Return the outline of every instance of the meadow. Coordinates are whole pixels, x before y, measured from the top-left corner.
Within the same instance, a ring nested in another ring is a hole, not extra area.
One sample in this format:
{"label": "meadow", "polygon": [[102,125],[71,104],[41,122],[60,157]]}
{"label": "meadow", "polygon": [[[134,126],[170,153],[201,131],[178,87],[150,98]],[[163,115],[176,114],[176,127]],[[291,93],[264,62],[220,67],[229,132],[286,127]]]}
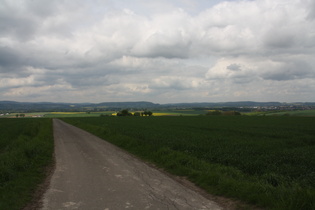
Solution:
{"label": "meadow", "polygon": [[206,190],[210,193],[244,201],[244,202],[268,209],[315,209],[315,117],[293,117],[221,116],[188,116],[186,117],[126,117],[82,118],[64,118],[63,120],[88,131],[121,147],[145,160],[149,161],[171,173],[185,177]]}
{"label": "meadow", "polygon": [[0,119],[0,209],[5,209],[16,210],[21,209],[30,202],[37,187],[43,181],[47,174],[45,170],[48,165],[52,164],[53,144],[52,122],[51,119],[44,119],[16,118],[14,119]]}

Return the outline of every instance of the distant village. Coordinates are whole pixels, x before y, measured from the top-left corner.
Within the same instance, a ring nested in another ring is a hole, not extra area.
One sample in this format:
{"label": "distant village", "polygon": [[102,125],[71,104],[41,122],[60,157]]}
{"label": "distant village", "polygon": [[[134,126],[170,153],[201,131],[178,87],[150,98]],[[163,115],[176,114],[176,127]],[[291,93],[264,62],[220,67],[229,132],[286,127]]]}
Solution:
{"label": "distant village", "polygon": [[314,110],[315,108],[315,106],[311,105],[282,105],[280,106],[261,106],[243,107],[238,107],[241,109],[250,109],[258,111],[287,111],[304,110]]}

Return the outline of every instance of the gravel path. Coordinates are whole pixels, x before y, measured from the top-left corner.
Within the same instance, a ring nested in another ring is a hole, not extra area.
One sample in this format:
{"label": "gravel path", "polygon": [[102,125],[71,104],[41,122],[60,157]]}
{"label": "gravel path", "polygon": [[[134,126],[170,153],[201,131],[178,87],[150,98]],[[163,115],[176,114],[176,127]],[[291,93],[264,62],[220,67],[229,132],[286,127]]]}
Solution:
{"label": "gravel path", "polygon": [[56,168],[51,179],[50,185],[43,197],[43,210],[75,209],[94,210],[111,210],[134,209],[140,210],[145,209],[190,209],[210,209],[215,210],[224,209],[216,203],[205,198],[195,191],[188,188],[156,169],[148,165],[111,144],[80,129],[66,123],[60,120],[54,119],[54,130],[55,146]]}

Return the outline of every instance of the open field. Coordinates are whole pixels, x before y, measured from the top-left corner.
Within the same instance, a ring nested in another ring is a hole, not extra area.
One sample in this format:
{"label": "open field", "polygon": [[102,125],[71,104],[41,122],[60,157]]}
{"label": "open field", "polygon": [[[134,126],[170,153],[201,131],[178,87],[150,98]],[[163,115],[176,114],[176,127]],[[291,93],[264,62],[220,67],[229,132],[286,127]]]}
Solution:
{"label": "open field", "polygon": [[248,203],[271,209],[315,209],[315,132],[314,128],[315,118],[303,117],[257,117],[235,116],[213,116],[209,117],[120,117],[98,118],[64,118],[65,121],[87,130],[145,159],[150,161],[172,173],[186,177],[211,193],[225,196],[242,200]]}
{"label": "open field", "polygon": [[172,110],[168,110],[158,111],[153,111],[153,116],[195,116],[203,114],[206,114],[207,111],[203,110],[199,110],[185,109],[181,109],[177,110],[176,109]]}
{"label": "open field", "polygon": [[276,113],[272,113],[266,115],[271,116],[269,115],[273,116],[285,115],[290,116],[315,116],[315,110],[299,110],[295,111],[287,111]]}
{"label": "open field", "polygon": [[[85,112],[42,112],[24,113],[25,115],[24,119],[25,118],[52,118],[71,117],[97,117],[101,115],[101,114],[106,115],[111,115],[116,112],[112,111],[105,111],[103,112],[89,112],[91,113]],[[0,116],[0,118],[17,118],[16,115],[20,115],[22,113],[11,113],[9,114]],[[22,117],[17,117],[20,118]]]}
{"label": "open field", "polygon": [[45,170],[46,166],[52,163],[53,144],[53,140],[51,119],[34,119],[24,118],[22,119],[0,119],[0,209],[6,209],[15,210],[22,209],[31,199],[38,184],[42,182],[45,177]]}
{"label": "open field", "polygon": [[298,110],[294,111],[274,111],[256,112],[251,112],[245,113],[245,115],[252,116],[308,116],[315,117],[315,110]]}
{"label": "open field", "polygon": [[[70,117],[97,117],[101,115],[115,116],[117,112],[115,111],[103,111],[101,112],[43,112],[25,113],[25,117],[27,118],[34,117],[57,118]],[[158,111],[153,111],[153,116],[195,116],[206,113],[206,111],[200,110],[202,111],[196,110],[168,110],[162,111],[156,110]],[[16,118],[16,115],[20,115],[22,113],[11,113],[4,115],[0,116],[0,118]],[[131,111],[131,113],[137,112],[137,111]],[[143,111],[139,111],[138,112],[142,112]]]}

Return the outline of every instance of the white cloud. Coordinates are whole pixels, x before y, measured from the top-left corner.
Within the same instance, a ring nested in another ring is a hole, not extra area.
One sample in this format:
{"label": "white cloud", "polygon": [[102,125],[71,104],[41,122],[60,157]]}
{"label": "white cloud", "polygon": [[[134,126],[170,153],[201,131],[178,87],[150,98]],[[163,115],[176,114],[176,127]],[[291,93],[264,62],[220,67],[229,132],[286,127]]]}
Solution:
{"label": "white cloud", "polygon": [[[0,15],[0,94],[11,100],[26,101],[38,100],[43,101],[51,99],[58,101],[103,101],[146,100],[156,102],[197,101],[264,100],[277,99],[295,101],[315,101],[314,95],[310,90],[314,90],[315,72],[313,59],[315,52],[315,3],[311,0],[296,0],[210,1],[194,1],[190,0],[180,1],[149,1],[137,0],[132,3],[126,0],[112,1],[38,1],[1,0]],[[288,88],[295,91],[282,90]]]}

